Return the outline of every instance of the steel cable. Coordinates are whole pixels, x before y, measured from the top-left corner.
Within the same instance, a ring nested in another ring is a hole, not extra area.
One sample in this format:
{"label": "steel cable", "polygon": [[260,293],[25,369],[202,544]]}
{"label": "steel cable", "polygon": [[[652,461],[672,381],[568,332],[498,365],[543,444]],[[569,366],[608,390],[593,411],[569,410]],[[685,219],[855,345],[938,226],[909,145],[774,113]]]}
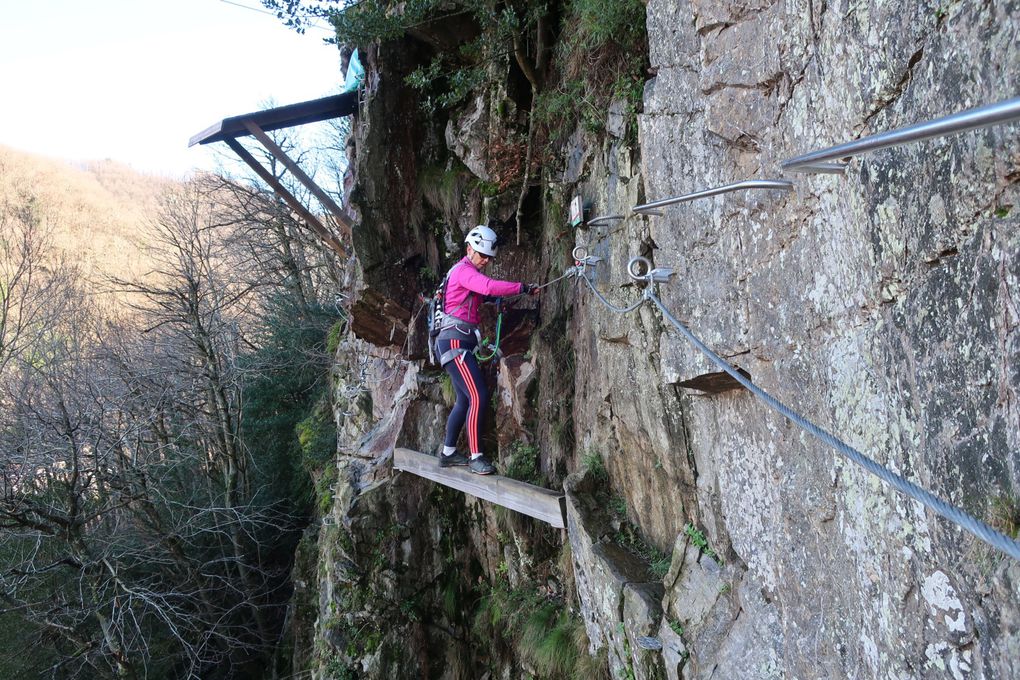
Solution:
{"label": "steel cable", "polygon": [[951,521],[993,547],[1020,561],[1020,543],[919,486],[888,469],[802,416],[756,385],[708,347],[681,322],[673,316],[649,286],[640,300],[627,307],[618,307],[612,304],[603,296],[586,276],[580,276],[602,303],[612,311],[623,314],[634,310],[647,300],[653,302],[667,320],[715,364],[773,409],[807,432],[833,448],[846,457],[899,491],[918,501],[934,512]]}
{"label": "steel cable", "polygon": [[894,473],[828,432],[809,421],[757,386],[709,348],[678,320],[669,311],[649,288],[645,296],[656,305],[667,320],[713,362],[772,408],[809,433],[834,448],[842,454],[896,489],[920,502],[934,512],[957,524],[990,545],[997,548],[1015,559],[1020,560],[1020,543],[999,532],[991,527],[915,484]]}
{"label": "steel cable", "polygon": [[644,303],[645,298],[643,297],[628,307],[618,307],[609,302],[597,289],[589,279],[587,276],[580,276],[580,278],[584,280],[586,284],[603,304],[610,310],[621,314],[628,313],[632,311]]}

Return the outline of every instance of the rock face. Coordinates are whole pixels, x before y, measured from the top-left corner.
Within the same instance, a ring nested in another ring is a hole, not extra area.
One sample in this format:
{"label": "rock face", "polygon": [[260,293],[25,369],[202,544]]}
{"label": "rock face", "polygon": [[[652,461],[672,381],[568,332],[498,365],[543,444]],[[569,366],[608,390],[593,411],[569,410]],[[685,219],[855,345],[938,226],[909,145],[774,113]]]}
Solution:
{"label": "rock face", "polygon": [[592,651],[607,649],[610,670],[615,677],[661,678],[662,664],[658,653],[641,653],[637,638],[647,638],[657,633],[661,618],[662,583],[652,577],[646,565],[608,538],[610,531],[600,519],[601,509],[592,503],[591,481],[575,475],[566,479],[568,533],[574,561],[574,570],[582,613]]}
{"label": "rock face", "polygon": [[[890,469],[986,521],[1016,506],[1020,487],[1020,223],[1020,126],[1000,126],[872,153],[849,162],[845,175],[789,175],[794,192],[740,192],[668,207],[661,216],[631,216],[633,205],[752,178],[780,179],[783,158],[1014,96],[1020,73],[1020,7],[1015,3],[891,3],[647,0],[652,79],[646,83],[637,150],[629,144],[621,105],[607,112],[608,134],[597,140],[578,129],[545,179],[530,249],[507,249],[502,274],[538,281],[561,274],[574,244],[602,259],[584,279],[550,287],[514,321],[498,380],[488,368],[499,426],[485,438],[495,452],[538,450],[535,472],[551,487],[566,481],[569,528],[564,536],[516,522],[490,507],[390,469],[393,445],[431,452],[439,445],[446,413],[438,375],[399,347],[416,334],[406,285],[418,268],[437,265],[444,236],[426,233],[415,164],[438,143],[482,178],[487,149],[477,147],[498,125],[477,99],[441,126],[413,121],[400,85],[409,55],[380,54],[373,63],[398,70],[376,83],[359,138],[359,203],[366,218],[354,241],[362,267],[363,308],[396,310],[340,346],[335,374],[340,476],[319,541],[318,678],[340,667],[369,678],[517,677],[535,669],[490,640],[491,658],[478,655],[466,601],[478,602],[478,583],[541,581],[545,596],[562,598],[582,617],[591,655],[603,655],[613,678],[1011,678],[1020,676],[1020,566],[817,442],[727,379],[658,313],[625,271],[636,254],[677,273],[656,288],[665,305],[711,348],[741,368],[756,384]],[[574,192],[584,195],[592,215],[626,215],[608,224],[564,232],[565,207]],[[664,576],[617,539],[628,529],[670,565]],[[551,569],[551,554],[569,544],[570,564]],[[589,288],[594,287],[614,306],[636,308],[624,314],[608,309]],[[604,481],[594,483],[593,459],[604,465]],[[382,124],[393,105],[401,114]]]}
{"label": "rock face", "polygon": [[445,138],[448,148],[455,153],[474,175],[484,180],[490,180],[487,164],[487,159],[484,155],[488,146],[489,124],[487,98],[483,93],[472,99],[469,107],[460,115],[449,121],[445,130]]}
{"label": "rock face", "polygon": [[418,275],[423,268],[436,268],[439,262],[438,241],[427,224],[419,180],[419,170],[440,144],[442,132],[434,121],[424,119],[417,114],[417,94],[401,80],[383,80],[379,73],[407,73],[425,57],[424,48],[414,40],[401,45],[387,44],[367,50],[363,56],[366,66],[365,104],[354,130],[356,154],[354,175],[356,180],[350,199],[351,208],[360,218],[353,232],[359,274],[356,294],[368,290],[374,295],[371,306],[379,306],[383,298],[403,308],[412,309],[419,284]]}
{"label": "rock face", "polygon": [[[1020,482],[1016,284],[1020,267],[1018,127],[996,127],[866,155],[850,162],[845,176],[796,174],[793,194],[743,193],[678,205],[627,231],[631,255],[650,241],[655,263],[677,269],[676,282],[659,287],[662,298],[706,343],[747,370],[757,384],[891,469],[988,521],[996,500],[1015,494]],[[640,451],[621,447],[628,462],[652,456],[688,459],[697,483],[692,506],[673,510],[696,518],[725,562],[747,567],[725,597],[706,603],[713,580],[682,577],[667,595],[667,611],[705,621],[741,613],[725,632],[684,637],[691,659],[683,677],[768,677],[1015,677],[1020,667],[1020,566],[891,489],[793,427],[745,391],[679,397],[688,451],[653,437]],[[643,177],[650,200],[752,178],[779,178],[782,158],[1014,96],[1020,65],[1017,6],[961,4],[932,9],[919,5],[649,1],[648,22],[654,79],[648,85],[640,125]],[[653,395],[708,371],[695,349],[674,332],[657,330],[642,318],[611,334],[637,349],[613,364],[633,370],[634,385]],[[648,423],[657,409],[642,404],[627,422]],[[618,393],[599,381],[614,407]]]}

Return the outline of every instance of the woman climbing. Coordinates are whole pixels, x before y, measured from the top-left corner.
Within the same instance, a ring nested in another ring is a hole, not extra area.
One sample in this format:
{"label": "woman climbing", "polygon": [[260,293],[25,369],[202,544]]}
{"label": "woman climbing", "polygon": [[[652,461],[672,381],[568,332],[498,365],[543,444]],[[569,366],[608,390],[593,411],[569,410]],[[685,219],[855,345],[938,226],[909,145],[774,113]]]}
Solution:
{"label": "woman climbing", "polygon": [[[493,474],[496,469],[481,450],[481,436],[488,397],[488,392],[474,352],[480,341],[479,324],[481,303],[485,297],[538,293],[537,285],[490,279],[481,272],[497,254],[497,234],[487,226],[480,225],[473,228],[466,237],[466,256],[453,266],[446,276],[442,319],[436,345],[441,364],[450,376],[456,391],[456,402],[448,418],[444,446],[440,459],[440,467],[467,465],[472,472],[483,475]],[[470,458],[456,451],[456,442],[466,421]]]}

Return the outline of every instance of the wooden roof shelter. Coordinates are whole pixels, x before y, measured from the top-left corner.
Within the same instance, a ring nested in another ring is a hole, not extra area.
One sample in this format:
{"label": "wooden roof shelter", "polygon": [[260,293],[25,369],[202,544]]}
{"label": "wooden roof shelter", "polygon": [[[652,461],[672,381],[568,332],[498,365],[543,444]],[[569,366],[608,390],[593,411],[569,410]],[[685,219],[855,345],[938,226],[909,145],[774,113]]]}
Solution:
{"label": "wooden roof shelter", "polygon": [[320,219],[298,201],[294,195],[238,141],[237,137],[252,136],[319,200],[333,216],[349,242],[352,234],[353,224],[351,217],[302,170],[266,133],[270,131],[351,115],[358,110],[358,91],[347,93],[240,115],[224,119],[192,137],[189,142],[189,146],[223,141],[288,204],[328,246],[341,255],[350,255],[349,249],[324,226]]}
{"label": "wooden roof shelter", "polygon": [[461,467],[440,468],[438,459],[434,456],[403,448],[394,448],[393,468],[411,473],[538,519],[558,528],[566,528],[565,494],[498,475],[476,475]]}

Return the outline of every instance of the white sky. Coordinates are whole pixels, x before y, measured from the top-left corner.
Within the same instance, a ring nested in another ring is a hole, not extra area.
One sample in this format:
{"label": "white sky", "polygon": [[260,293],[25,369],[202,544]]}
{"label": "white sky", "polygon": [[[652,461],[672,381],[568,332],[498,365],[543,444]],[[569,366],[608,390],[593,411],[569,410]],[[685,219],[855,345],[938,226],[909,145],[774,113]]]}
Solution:
{"label": "white sky", "polygon": [[[52,157],[74,160],[113,159],[145,172],[180,177],[193,168],[215,169],[215,155],[206,146],[186,147],[190,137],[224,118],[257,110],[271,100],[278,106],[335,94],[342,84],[337,47],[322,43],[332,32],[311,28],[300,36],[262,8],[257,0],[31,0],[0,0],[0,144]],[[261,10],[243,9],[237,3]]]}

